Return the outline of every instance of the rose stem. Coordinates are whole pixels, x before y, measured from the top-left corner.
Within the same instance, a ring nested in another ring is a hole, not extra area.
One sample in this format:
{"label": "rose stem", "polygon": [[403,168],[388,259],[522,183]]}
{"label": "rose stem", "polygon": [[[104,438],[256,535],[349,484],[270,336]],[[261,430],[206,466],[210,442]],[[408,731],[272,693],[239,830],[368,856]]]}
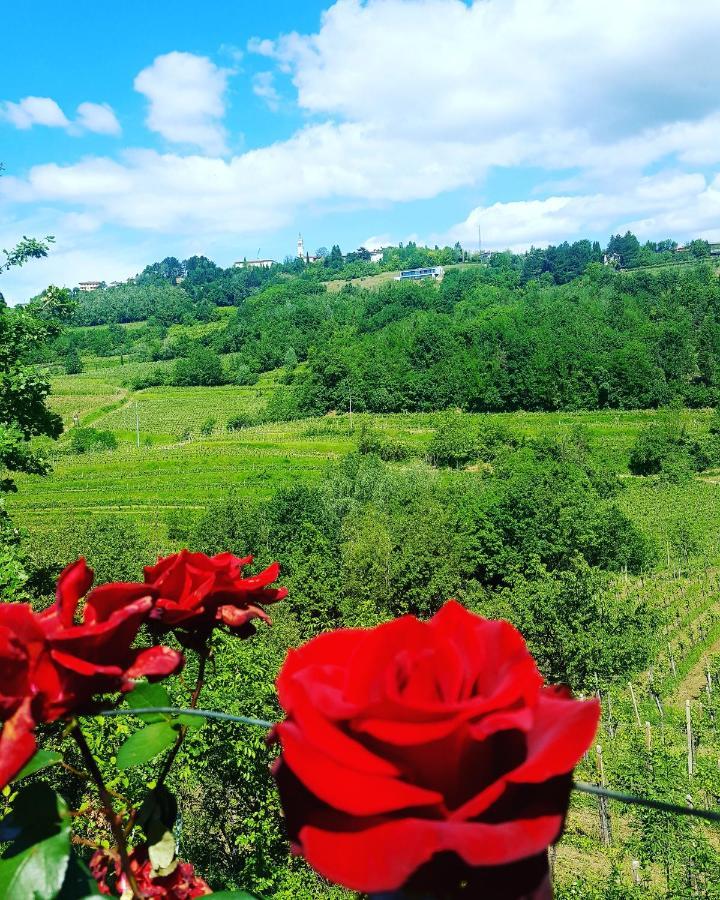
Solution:
{"label": "rose stem", "polygon": [[143,896],[140,892],[130,865],[125,833],[122,824],[120,815],[116,814],[114,810],[111,796],[104,783],[103,777],[84,736],[78,724],[75,724],[71,732],[79,748],[89,772],[97,787],[106,817],[110,825],[113,836],[116,841],[122,868],[127,879],[133,897],[142,900]]}
{"label": "rose stem", "polygon": [[[184,725],[179,728],[178,736],[165,761],[159,775],[155,789],[157,791],[163,784],[171,768],[188,730],[187,726]],[[204,680],[206,665],[209,655],[209,648],[205,647],[198,653],[199,661],[198,672],[195,687],[190,702],[190,708],[196,708],[199,700],[200,694],[204,685]]]}

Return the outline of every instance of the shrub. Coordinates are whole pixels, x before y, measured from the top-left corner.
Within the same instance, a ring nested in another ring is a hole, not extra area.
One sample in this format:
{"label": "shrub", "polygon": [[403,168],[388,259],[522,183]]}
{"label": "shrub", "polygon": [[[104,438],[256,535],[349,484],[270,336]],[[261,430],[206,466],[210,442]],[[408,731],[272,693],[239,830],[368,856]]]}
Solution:
{"label": "shrub", "polygon": [[223,368],[220,356],[210,348],[196,345],[186,357],[176,361],[173,367],[171,380],[174,385],[183,386],[215,386],[224,384],[227,380]]}
{"label": "shrub", "polygon": [[210,417],[204,421],[200,429],[200,433],[204,436],[211,436],[214,432],[216,421],[214,417]]}
{"label": "shrub", "polygon": [[385,461],[405,461],[411,454],[408,448],[401,442],[384,436],[363,424],[361,428],[358,444],[358,452],[362,454],[375,454]]}
{"label": "shrub", "polygon": [[75,453],[80,454],[88,452],[96,452],[106,450],[114,450],[117,446],[117,440],[115,436],[111,431],[105,430],[99,430],[92,428],[76,428],[71,431],[70,438],[71,450]]}
{"label": "shrub", "polygon": [[236,385],[243,386],[251,386],[256,384],[259,379],[258,373],[254,371],[246,364],[239,364],[235,369],[233,376],[233,381]]}
{"label": "shrub", "polygon": [[249,427],[253,424],[253,419],[249,414],[241,412],[235,414],[227,421],[226,426],[227,431],[231,432],[238,431],[244,428]]}

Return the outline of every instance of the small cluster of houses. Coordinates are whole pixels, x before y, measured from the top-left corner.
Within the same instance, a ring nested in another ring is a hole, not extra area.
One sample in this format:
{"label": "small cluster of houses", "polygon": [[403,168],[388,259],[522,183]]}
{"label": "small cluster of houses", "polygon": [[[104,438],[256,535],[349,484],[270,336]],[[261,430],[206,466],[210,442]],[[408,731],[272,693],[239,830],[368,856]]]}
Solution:
{"label": "small cluster of houses", "polygon": [[[277,264],[276,260],[269,258],[260,258],[256,259],[245,259],[234,262],[233,266],[240,269],[253,268],[268,269]],[[299,234],[297,242],[296,258],[304,260],[307,264],[322,262],[323,256],[311,254],[305,250],[303,236]],[[80,282],[77,287],[80,292],[91,292],[109,286],[114,287],[126,282],[113,281],[107,286],[105,282],[89,280]],[[375,249],[370,252],[369,261],[376,263],[382,261],[384,249]],[[180,276],[175,279],[176,284],[182,283],[184,277]],[[135,278],[128,278],[126,283],[133,283]]]}
{"label": "small cluster of houses", "polygon": [[[302,234],[298,234],[296,258],[304,260],[307,264],[311,264],[321,262],[324,257],[317,255],[313,255],[306,251]],[[258,268],[267,269],[278,263],[272,259],[265,258],[263,259],[257,259],[236,261],[233,267],[240,268]],[[370,262],[380,262],[383,257],[383,249],[377,249],[370,252]]]}

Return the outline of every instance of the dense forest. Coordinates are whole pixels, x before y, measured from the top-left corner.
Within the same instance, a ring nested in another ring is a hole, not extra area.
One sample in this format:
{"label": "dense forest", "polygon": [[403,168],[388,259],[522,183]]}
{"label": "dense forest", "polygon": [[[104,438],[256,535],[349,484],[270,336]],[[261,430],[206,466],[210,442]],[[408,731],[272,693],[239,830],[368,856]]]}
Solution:
{"label": "dense forest", "polygon": [[[459,264],[447,270],[441,283],[382,282],[371,288],[348,284],[339,290],[330,290],[305,267],[298,271],[245,269],[221,270],[208,261],[169,270],[188,272],[180,286],[154,273],[161,263],[142,273],[137,282],[79,296],[74,318],[77,327],[64,334],[38,361],[63,360],[68,372],[76,370],[81,352],[150,361],[179,360],[175,367],[160,367],[132,385],[244,383],[263,372],[284,367],[286,385],[267,409],[268,418],[291,418],[350,408],[378,412],[424,411],[455,407],[468,411],[656,408],[676,399],[689,406],[710,406],[718,402],[720,381],[720,286],[711,262],[699,258],[694,265],[622,270],[593,260],[600,248],[568,244],[583,272],[569,281],[546,271],[527,280],[526,275],[537,254],[497,254],[484,264]],[[542,251],[545,259],[557,258],[563,247]],[[627,239],[614,238],[610,245],[620,249]]]}

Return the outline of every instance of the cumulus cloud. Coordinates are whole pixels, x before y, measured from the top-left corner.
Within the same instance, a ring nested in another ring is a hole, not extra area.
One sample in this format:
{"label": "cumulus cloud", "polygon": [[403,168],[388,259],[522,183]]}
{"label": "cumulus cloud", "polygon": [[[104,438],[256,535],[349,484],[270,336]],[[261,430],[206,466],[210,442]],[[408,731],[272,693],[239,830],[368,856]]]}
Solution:
{"label": "cumulus cloud", "polygon": [[2,107],[3,117],[18,129],[28,129],[35,125],[42,125],[48,127],[59,127],[66,128],[71,124],[58,104],[52,98],[29,96],[17,102],[5,101]]}
{"label": "cumulus cloud", "polygon": [[286,224],[302,204],[350,198],[366,203],[429,198],[446,189],[470,183],[476,175],[478,163],[473,149],[448,142],[428,146],[398,137],[392,139],[357,124],[333,125],[307,126],[288,140],[236,156],[230,159],[163,154],[148,150],[127,151],[120,162],[106,157],[88,157],[73,165],[46,164],[33,167],[25,178],[6,177],[0,183],[0,196],[11,202],[52,202],[78,206],[108,222],[145,230],[177,229],[188,233],[201,226],[206,232],[245,233]]}
{"label": "cumulus cloud", "polygon": [[225,129],[222,122],[225,112],[225,97],[230,70],[218,67],[209,58],[189,53],[176,51],[156,57],[152,64],[140,72],[134,80],[134,88],[148,98],[147,126],[170,142],[194,146],[213,156],[222,155],[227,152]]}
{"label": "cumulus cloud", "polygon": [[117,135],[122,130],[113,110],[108,104],[100,104],[89,102],[83,102],[77,108],[75,121],[69,120],[57,102],[51,98],[30,96],[18,102],[6,101],[0,105],[0,119],[4,118],[18,129],[27,130],[35,125],[62,128],[73,134],[81,134],[88,131],[103,134]]}
{"label": "cumulus cloud", "polygon": [[504,249],[523,250],[532,245],[540,246],[590,235],[630,230],[642,238],[702,236],[713,239],[719,233],[718,222],[720,215],[720,175],[708,182],[702,174],[666,171],[640,179],[630,190],[581,195],[559,195],[540,200],[527,200],[494,204],[473,209],[464,221],[454,226],[438,239],[451,243],[459,241],[469,247],[476,244],[480,227],[484,246],[488,249]]}
{"label": "cumulus cloud", "polygon": [[[261,70],[249,77],[252,90],[272,107],[281,102],[278,73],[293,86],[308,123],[286,139],[230,157],[224,121],[230,70],[192,53],[174,52],[159,56],[135,78],[135,88],[148,99],[147,126],[175,146],[167,153],[130,148],[115,156],[87,157],[71,165],[35,165],[24,177],[0,179],[0,196],[9,204],[50,205],[82,222],[119,226],[149,233],[215,237],[268,230],[288,224],[304,208],[323,210],[429,199],[447,191],[477,188],[492,168],[536,167],[541,188],[529,200],[484,205],[453,227],[437,222],[438,239],[475,243],[479,221],[487,245],[518,247],[632,227],[648,237],[709,235],[719,217],[716,170],[720,165],[720,99],[713,87],[720,79],[720,4],[715,0],[695,0],[692,17],[672,0],[607,0],[600,15],[591,4],[544,0],[339,0],[324,13],[316,33],[256,37],[246,45]],[[101,124],[111,134],[115,121],[96,103],[77,119]],[[34,122],[20,101],[10,112],[26,128]]]}
{"label": "cumulus cloud", "polygon": [[542,132],[584,133],[588,140],[605,143],[680,119],[699,119],[718,107],[715,86],[720,76],[720,56],[715,52],[720,34],[720,6],[713,0],[697,0],[691,17],[683,7],[669,0],[606,1],[600,15],[592,4],[536,0],[465,2],[458,0],[339,0],[324,15],[319,32],[309,35],[289,34],[271,42],[255,40],[248,49],[272,56],[292,73],[300,105],[309,111],[379,124],[417,134],[441,128],[472,140]]}
{"label": "cumulus cloud", "polygon": [[120,124],[112,108],[107,104],[100,104],[89,102],[84,102],[79,105],[77,109],[76,125],[80,128],[89,131],[102,134],[117,135],[121,130]]}

